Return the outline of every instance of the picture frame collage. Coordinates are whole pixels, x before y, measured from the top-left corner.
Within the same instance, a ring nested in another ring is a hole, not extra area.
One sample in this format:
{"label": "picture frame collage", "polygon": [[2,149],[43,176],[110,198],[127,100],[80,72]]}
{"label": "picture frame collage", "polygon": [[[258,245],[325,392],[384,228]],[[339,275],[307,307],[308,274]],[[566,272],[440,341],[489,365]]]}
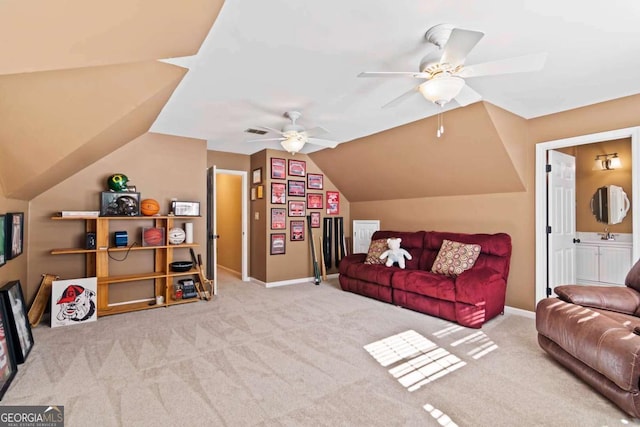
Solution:
{"label": "picture frame collage", "polygon": [[[339,191],[324,191],[324,174],[308,172],[305,160],[270,157],[269,188],[270,192],[267,201],[271,203],[270,218],[270,229],[274,231],[270,236],[270,255],[286,254],[286,241],[287,229],[290,242],[305,241],[306,237],[306,216],[309,215],[311,220],[311,228],[321,228],[322,211],[326,208],[326,215],[337,215],[339,211]],[[259,172],[254,172],[253,178],[257,179],[262,172],[261,167]],[[327,197],[331,193],[331,200]]]}

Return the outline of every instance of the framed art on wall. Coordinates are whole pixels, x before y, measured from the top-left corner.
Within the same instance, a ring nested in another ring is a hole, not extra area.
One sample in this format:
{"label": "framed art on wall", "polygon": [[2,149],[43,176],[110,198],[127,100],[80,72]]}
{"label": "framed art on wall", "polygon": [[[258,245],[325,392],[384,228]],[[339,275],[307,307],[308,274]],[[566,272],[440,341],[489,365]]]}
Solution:
{"label": "framed art on wall", "polygon": [[305,205],[305,201],[289,201],[288,204],[288,216],[291,217],[304,217],[306,213]]}
{"label": "framed art on wall", "polygon": [[285,254],[286,250],[286,233],[272,233],[270,236],[270,254],[272,255]]}
{"label": "framed art on wall", "polygon": [[339,191],[327,191],[326,194],[327,204],[327,208],[326,213],[329,215],[339,215]]}
{"label": "framed art on wall", "polygon": [[279,158],[271,158],[271,179],[286,179],[286,163],[285,159]]}
{"label": "framed art on wall", "polygon": [[322,209],[323,207],[323,194],[321,193],[308,193],[307,196],[307,209]]}
{"label": "framed art on wall", "polygon": [[307,189],[322,190],[323,188],[323,175],[321,174],[308,173],[307,176]]}
{"label": "framed art on wall", "polygon": [[297,176],[304,177],[306,174],[306,163],[305,161],[290,159],[288,161],[288,174],[291,176]]}
{"label": "framed art on wall", "polygon": [[0,217],[0,267],[4,265],[7,259],[6,256],[6,238],[5,240],[6,232],[6,215],[2,214]]}
{"label": "framed art on wall", "polygon": [[286,227],[286,208],[271,208],[271,230],[284,230]]}
{"label": "framed art on wall", "polygon": [[304,197],[305,195],[305,181],[289,180],[288,181],[288,196],[299,197]]}
{"label": "framed art on wall", "polygon": [[286,204],[286,183],[281,183],[271,182],[271,204]]}
{"label": "framed art on wall", "polygon": [[310,213],[311,223],[311,228],[320,228],[321,226],[321,216],[320,212],[312,212]]}
{"label": "framed art on wall", "polygon": [[17,366],[14,357],[14,351],[12,347],[12,342],[9,335],[10,334],[7,320],[8,316],[4,301],[0,299],[0,352],[5,356],[0,359],[0,401],[17,373]]}
{"label": "framed art on wall", "polygon": [[304,241],[305,221],[301,220],[290,220],[290,241]]}
{"label": "framed art on wall", "polygon": [[7,260],[15,258],[23,253],[24,221],[24,212],[18,212],[16,213],[7,213],[5,216],[5,256]]}
{"label": "framed art on wall", "polygon": [[262,168],[257,168],[252,171],[252,184],[261,184],[262,182]]}
{"label": "framed art on wall", "polygon": [[[14,352],[14,357],[17,364],[24,363],[33,346],[34,342],[30,324],[28,320],[24,299],[20,282],[19,280],[14,280],[9,282],[0,289],[0,293],[7,309],[7,323],[5,326],[5,334],[11,338]],[[7,333],[7,326],[10,333]]]}

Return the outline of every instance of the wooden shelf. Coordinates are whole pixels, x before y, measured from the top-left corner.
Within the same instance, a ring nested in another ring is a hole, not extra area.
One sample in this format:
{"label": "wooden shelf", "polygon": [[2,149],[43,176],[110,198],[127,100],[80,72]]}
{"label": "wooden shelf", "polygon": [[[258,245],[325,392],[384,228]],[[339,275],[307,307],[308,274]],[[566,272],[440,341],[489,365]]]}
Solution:
{"label": "wooden shelf", "polygon": [[[168,230],[174,227],[174,220],[192,220],[201,217],[187,216],[126,216],[104,217],[69,217],[53,216],[52,220],[75,221],[80,221],[84,223],[84,231],[96,232],[97,249],[73,248],[57,248],[50,251],[52,255],[84,254],[85,258],[86,277],[97,277],[98,288],[97,299],[98,316],[110,315],[188,303],[199,301],[198,297],[181,300],[175,300],[171,299],[174,278],[179,277],[198,275],[198,269],[193,268],[185,272],[170,271],[170,265],[174,258],[174,250],[179,249],[199,247],[197,243],[172,245],[166,239],[163,246],[142,246],[138,243],[125,247],[109,247],[110,241],[110,222],[115,221],[140,221],[156,227],[161,227]],[[110,274],[110,265],[113,261],[109,255],[113,252],[146,251],[152,250],[154,271],[150,271],[132,274],[116,275]],[[139,301],[124,302],[113,305],[109,305],[109,290],[111,285],[121,283],[130,283],[134,287],[138,281],[153,281],[153,285],[148,289],[153,290],[154,294],[148,296],[149,300]],[[158,294],[165,297],[165,304],[155,304],[155,298]],[[134,228],[138,224],[131,224]]]}

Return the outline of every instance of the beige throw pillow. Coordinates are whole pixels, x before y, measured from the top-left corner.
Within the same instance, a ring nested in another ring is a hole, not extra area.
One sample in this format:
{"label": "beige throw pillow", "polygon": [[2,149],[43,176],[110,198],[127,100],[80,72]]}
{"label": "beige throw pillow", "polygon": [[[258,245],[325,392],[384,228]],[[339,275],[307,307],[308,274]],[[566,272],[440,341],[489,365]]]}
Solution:
{"label": "beige throw pillow", "polygon": [[443,242],[432,268],[432,272],[448,276],[455,277],[472,267],[480,254],[481,246],[476,244],[466,244],[445,239]]}
{"label": "beige throw pillow", "polygon": [[388,249],[387,239],[378,239],[376,240],[372,240],[369,247],[367,256],[363,264],[384,264],[385,260],[380,259],[380,255]]}

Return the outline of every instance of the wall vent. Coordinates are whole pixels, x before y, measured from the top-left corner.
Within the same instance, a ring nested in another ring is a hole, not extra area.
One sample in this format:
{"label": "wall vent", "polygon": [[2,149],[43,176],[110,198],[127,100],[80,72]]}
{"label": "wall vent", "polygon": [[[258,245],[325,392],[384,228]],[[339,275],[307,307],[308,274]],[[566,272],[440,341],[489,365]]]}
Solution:
{"label": "wall vent", "polygon": [[260,135],[264,135],[268,132],[267,131],[251,128],[246,128],[244,132],[256,134]]}

